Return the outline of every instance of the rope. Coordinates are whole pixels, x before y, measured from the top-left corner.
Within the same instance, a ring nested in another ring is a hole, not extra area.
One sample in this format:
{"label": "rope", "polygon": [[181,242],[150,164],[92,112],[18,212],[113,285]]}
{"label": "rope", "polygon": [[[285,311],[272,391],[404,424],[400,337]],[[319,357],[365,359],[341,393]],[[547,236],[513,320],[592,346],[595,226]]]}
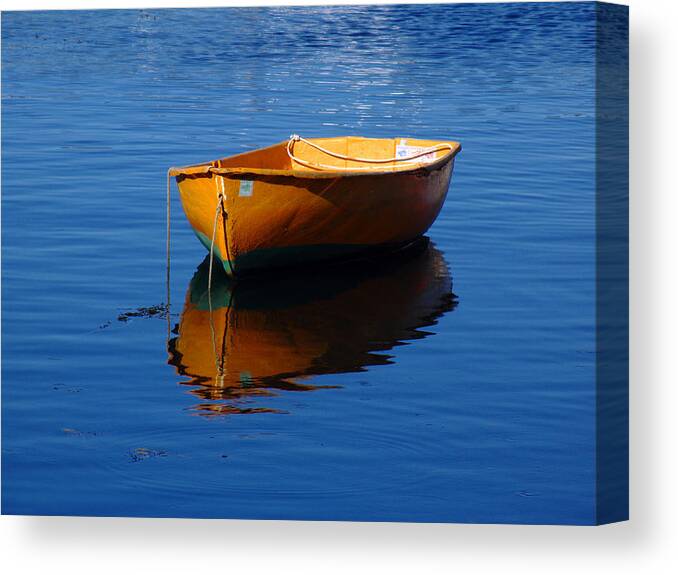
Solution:
{"label": "rope", "polygon": [[214,253],[214,246],[216,238],[216,232],[218,217],[221,210],[223,206],[223,196],[221,191],[218,196],[217,206],[216,208],[213,225],[213,229],[210,247],[209,269],[208,280],[208,296],[210,304],[210,310],[211,308],[211,292],[212,276]]}
{"label": "rope", "polygon": [[287,145],[287,153],[291,160],[309,168],[315,169],[322,168],[334,170],[344,170],[351,171],[372,170],[372,168],[359,167],[351,168],[345,168],[323,164],[317,164],[305,161],[295,157],[293,151],[294,143],[300,141],[325,154],[335,158],[347,161],[378,164],[382,164],[396,162],[406,162],[438,151],[447,150],[453,151],[453,146],[444,142],[424,149],[404,157],[394,157],[383,159],[366,158],[346,156],[326,149],[296,134],[292,134],[289,139]]}
{"label": "rope", "polygon": [[208,297],[211,310],[211,288],[214,253],[214,247],[216,239],[216,232],[219,213],[221,212],[224,230],[224,238],[226,250],[226,259],[228,263],[231,274],[233,274],[233,270],[228,247],[228,239],[226,236],[226,213],[224,208],[225,196],[225,185],[223,177],[218,177],[217,182],[218,196],[213,225],[212,236],[210,246],[209,272],[208,279]]}

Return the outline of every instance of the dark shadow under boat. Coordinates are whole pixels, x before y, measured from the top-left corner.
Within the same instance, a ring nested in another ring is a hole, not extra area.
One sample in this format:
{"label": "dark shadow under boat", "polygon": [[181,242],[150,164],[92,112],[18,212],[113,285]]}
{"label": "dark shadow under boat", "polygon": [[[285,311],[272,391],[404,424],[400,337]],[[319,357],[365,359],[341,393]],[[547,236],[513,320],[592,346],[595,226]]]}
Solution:
{"label": "dark shadow under boat", "polygon": [[190,283],[180,321],[173,331],[178,335],[168,342],[169,361],[180,375],[190,378],[183,383],[196,387],[191,392],[203,400],[196,408],[201,414],[274,412],[278,410],[260,406],[257,397],[274,395],[276,391],[308,391],[331,387],[305,382],[312,377],[324,374],[360,372],[371,366],[393,363],[393,358],[385,352],[408,341],[424,338],[433,332],[423,329],[437,324],[437,319],[457,306],[448,267],[441,252],[423,238],[407,248],[389,256],[300,272],[281,272],[272,277],[255,277],[233,283],[219,266],[213,266],[211,289],[208,289],[209,257],[201,263]]}

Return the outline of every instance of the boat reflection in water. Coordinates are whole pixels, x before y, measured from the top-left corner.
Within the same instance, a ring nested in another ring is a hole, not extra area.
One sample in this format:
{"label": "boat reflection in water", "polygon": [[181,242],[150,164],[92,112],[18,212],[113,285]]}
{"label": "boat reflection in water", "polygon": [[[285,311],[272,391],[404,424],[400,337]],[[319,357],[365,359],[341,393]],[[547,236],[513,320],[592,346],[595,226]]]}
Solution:
{"label": "boat reflection in water", "polygon": [[204,415],[274,412],[279,410],[259,406],[258,397],[275,395],[279,391],[307,391],[337,387],[304,383],[308,378],[322,374],[359,372],[370,366],[392,363],[392,357],[385,352],[408,340],[420,339],[432,334],[421,329],[435,324],[438,318],[456,307],[449,270],[441,252],[424,238],[406,250],[377,260],[346,264],[300,273],[296,271],[281,272],[275,277],[255,277],[233,283],[219,267],[214,265],[210,299],[208,288],[209,258],[204,260],[191,280],[180,322],[173,332],[178,336],[169,341],[169,363],[175,366],[178,373],[191,379],[182,383],[197,387],[191,391],[203,401],[194,408]]}

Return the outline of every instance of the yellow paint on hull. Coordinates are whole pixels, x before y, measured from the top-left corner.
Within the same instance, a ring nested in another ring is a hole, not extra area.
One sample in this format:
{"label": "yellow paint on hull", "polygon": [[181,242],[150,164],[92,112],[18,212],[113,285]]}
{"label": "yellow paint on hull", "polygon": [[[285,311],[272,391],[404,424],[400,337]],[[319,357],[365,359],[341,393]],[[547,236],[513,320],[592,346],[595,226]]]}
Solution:
{"label": "yellow paint on hull", "polygon": [[215,238],[215,253],[221,259],[228,274],[234,276],[264,268],[298,265],[339,256],[349,256],[366,250],[403,244],[425,233],[438,215],[447,194],[455,156],[462,149],[459,143],[426,140],[378,139],[344,137],[310,140],[316,144],[339,154],[355,157],[385,159],[393,157],[399,149],[427,148],[441,144],[447,147],[417,160],[377,164],[339,159],[326,155],[303,142],[295,143],[294,156],[307,163],[329,166],[317,170],[295,162],[287,153],[288,142],[198,165],[171,169],[170,174],[176,177],[183,207],[190,224],[204,243],[211,243],[219,194],[223,193],[225,213],[218,213]]}

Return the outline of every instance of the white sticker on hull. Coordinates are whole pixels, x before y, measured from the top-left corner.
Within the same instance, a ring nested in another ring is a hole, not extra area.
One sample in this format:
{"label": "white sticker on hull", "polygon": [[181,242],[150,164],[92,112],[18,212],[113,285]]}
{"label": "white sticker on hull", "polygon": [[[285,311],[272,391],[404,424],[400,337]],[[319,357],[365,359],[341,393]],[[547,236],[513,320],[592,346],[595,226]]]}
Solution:
{"label": "white sticker on hull", "polygon": [[[401,140],[396,146],[396,158],[405,158],[422,151],[426,149],[425,147],[407,145],[405,140]],[[407,161],[416,162],[429,162],[434,160],[436,156],[435,152],[430,153]]]}
{"label": "white sticker on hull", "polygon": [[239,191],[239,197],[251,197],[253,194],[253,181],[247,180],[240,180]]}

